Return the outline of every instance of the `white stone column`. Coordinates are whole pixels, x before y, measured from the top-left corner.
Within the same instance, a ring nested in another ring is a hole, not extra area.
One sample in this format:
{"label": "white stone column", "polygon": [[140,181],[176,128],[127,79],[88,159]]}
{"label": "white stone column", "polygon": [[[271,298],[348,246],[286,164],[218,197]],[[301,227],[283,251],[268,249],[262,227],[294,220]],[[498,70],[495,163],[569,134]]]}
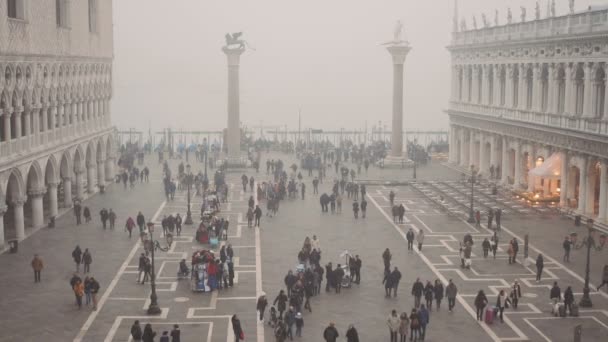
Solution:
{"label": "white stone column", "polygon": [[591,63],[587,63],[584,68],[585,75],[584,84],[584,95],[583,108],[583,112],[582,117],[593,117],[593,79],[594,81],[593,69]]}
{"label": "white stone column", "polygon": [[547,104],[545,112],[550,113],[556,113],[557,103],[558,96],[557,95],[556,69],[553,63],[548,63],[548,75],[547,84],[548,88],[547,97]]}
{"label": "white stone column", "polygon": [[462,83],[463,90],[462,91],[462,97],[461,101],[466,103],[470,103],[469,98],[470,91],[469,84],[469,76],[471,72],[469,67],[465,65],[462,72],[463,76]]}
{"label": "white stone column", "polygon": [[572,74],[573,72],[572,67],[570,63],[566,63],[564,70],[565,70],[565,91],[564,112],[566,115],[570,115],[575,112],[572,107],[575,102],[573,98],[573,78]]}
{"label": "white stone column", "polygon": [[540,112],[542,107],[542,68],[539,64],[533,66],[533,89],[532,110],[535,111]]}
{"label": "white stone column", "polygon": [[568,176],[569,157],[566,151],[561,151],[561,169],[560,180],[561,178],[560,185],[560,205],[563,209],[568,206]]}
{"label": "white stone column", "polygon": [[97,167],[98,166],[94,163],[90,163],[92,164],[87,165],[86,171],[87,175],[87,191],[90,195],[91,194],[95,192],[95,184],[96,186],[95,177],[95,171]]}
{"label": "white stone column", "polygon": [[246,50],[242,49],[234,49],[222,48],[227,57],[228,67],[228,107],[227,146],[228,158],[239,164],[241,155],[240,144],[240,107],[239,70],[240,56]]}
{"label": "white stone column", "polygon": [[490,153],[490,166],[494,166],[495,170],[499,165],[498,158],[498,152],[496,147],[497,143],[497,138],[495,135],[491,135],[489,139],[489,140],[491,146]]}
{"label": "white stone column", "polygon": [[53,216],[57,216],[58,214],[58,199],[57,188],[58,184],[56,183],[48,183],[47,185],[47,189],[49,196],[49,207],[50,215]]}
{"label": "white stone column", "polygon": [[517,140],[515,142],[515,156],[514,161],[515,165],[514,172],[514,182],[513,186],[516,190],[520,188],[521,178],[522,165],[521,158],[521,142]]}
{"label": "white stone column", "polygon": [[7,208],[2,202],[0,205],[0,246],[4,246],[5,242],[5,237],[4,239],[5,234],[4,229],[4,215],[6,212]]}
{"label": "white stone column", "polygon": [[512,64],[508,64],[506,65],[505,76],[505,102],[504,107],[507,108],[513,108],[513,89],[514,91],[513,76],[514,68]]}
{"label": "white stone column", "polygon": [[64,201],[63,206],[69,209],[72,205],[73,200],[72,199],[72,186],[71,188],[72,183],[71,179],[72,178],[67,177],[63,178]]}
{"label": "white stone column", "polygon": [[13,112],[9,109],[4,109],[3,115],[4,123],[4,134],[5,142],[8,143],[12,139],[11,134],[11,127],[10,118]]}
{"label": "white stone column", "polygon": [[584,214],[588,212],[587,208],[588,174],[588,156],[581,156],[582,161],[583,159],[582,168],[580,169],[579,180],[580,178],[579,185],[578,207],[577,209],[579,213]]}
{"label": "white stone column", "polygon": [[488,77],[488,65],[485,65],[485,64],[480,66],[481,74],[481,98],[479,102],[479,103],[483,105],[487,105],[488,103],[489,78]]}
{"label": "white stone column", "polygon": [[83,187],[82,179],[82,175],[84,172],[84,170],[77,170],[79,171],[75,171],[75,183],[76,195],[76,199],[81,200],[83,199],[84,190]]}
{"label": "white stone column", "polygon": [[480,66],[476,65],[478,66],[473,66],[472,71],[472,86],[471,103],[478,104],[480,103],[479,94],[479,86],[480,88],[479,80]]}
{"label": "white stone column", "polygon": [[113,157],[106,157],[105,168],[105,178],[107,182],[111,182],[114,181],[114,164],[115,158]]}
{"label": "white stone column", "polygon": [[456,99],[456,92],[457,72],[457,67],[453,65],[452,64],[451,71],[451,86],[450,97],[450,101],[455,101]]}
{"label": "white stone column", "polygon": [[608,165],[606,160],[602,160],[600,164],[600,186],[599,207],[598,220],[601,222],[606,222],[608,211],[608,195],[607,182],[606,178],[608,177]]}
{"label": "white stone column", "polygon": [[15,115],[15,120],[14,118],[15,124],[15,139],[20,139],[22,135],[22,131],[21,116],[23,111],[23,107],[19,106],[14,108],[14,112],[13,115]]}
{"label": "white stone column", "polygon": [[460,166],[465,167],[467,167],[468,162],[468,158],[466,156],[466,147],[467,147],[465,142],[466,134],[466,130],[463,128],[461,128],[460,131]]}
{"label": "white stone column", "polygon": [[486,176],[487,172],[486,164],[487,160],[485,154],[485,137],[483,133],[482,132],[479,136],[480,143],[479,152],[479,173]]}
{"label": "white stone column", "polygon": [[526,72],[527,72],[524,64],[520,64],[519,71],[519,75],[518,98],[518,104],[517,108],[522,109],[526,109],[527,101],[527,94],[526,79],[527,77]]}
{"label": "white stone column", "polygon": [[[531,144],[531,152],[528,156],[529,160],[527,162],[529,171],[531,171],[535,167],[537,155],[536,153],[537,147],[533,144]],[[533,191],[535,187],[535,177],[534,177],[528,172],[527,178],[528,190],[529,191]]]}
{"label": "white stone column", "polygon": [[501,105],[501,89],[500,72],[500,68],[498,65],[494,65],[493,68],[493,92],[492,105],[496,107],[502,106]]}
{"label": "white stone column", "polygon": [[98,186],[106,185],[105,184],[105,160],[98,160],[96,166],[97,164],[97,176],[98,182],[97,180]]}
{"label": "white stone column", "polygon": [[467,169],[469,169],[471,165],[475,165],[476,161],[475,154],[475,133],[472,131],[470,131],[469,146],[469,161],[467,167]]}
{"label": "white stone column", "polygon": [[510,162],[508,145],[508,141],[506,137],[502,137],[502,154],[501,177],[501,183],[504,185],[508,185],[508,179],[511,167],[510,166]]}
{"label": "white stone column", "polygon": [[391,157],[398,158],[403,158],[403,86],[404,64],[407,56],[411,49],[408,45],[393,45],[386,48],[391,55],[393,67],[393,92],[392,115]]}
{"label": "white stone column", "polygon": [[604,65],[605,79],[604,77],[605,86],[604,101],[603,116],[603,120],[608,120],[608,65]]}
{"label": "white stone column", "polygon": [[15,238],[18,240],[22,240],[25,236],[24,215],[23,206],[26,200],[25,196],[24,198],[17,199],[12,201],[14,220],[14,225],[16,234]]}
{"label": "white stone column", "polygon": [[43,198],[43,196],[46,192],[46,189],[42,188],[40,189],[33,189],[28,192],[30,202],[32,218],[32,226],[35,228],[41,228],[44,224]]}

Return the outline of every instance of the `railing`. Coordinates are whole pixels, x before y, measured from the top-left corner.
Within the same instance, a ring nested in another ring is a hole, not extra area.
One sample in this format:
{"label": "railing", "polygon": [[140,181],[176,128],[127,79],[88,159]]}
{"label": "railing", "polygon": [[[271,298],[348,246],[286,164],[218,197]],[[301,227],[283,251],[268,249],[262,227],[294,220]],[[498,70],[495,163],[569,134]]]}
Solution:
{"label": "railing", "polygon": [[575,117],[571,116],[548,113],[535,112],[535,111],[510,108],[496,107],[484,105],[455,102],[450,102],[449,110],[465,112],[474,114],[483,115],[512,120],[538,124],[550,127],[572,130],[588,133],[608,136],[608,121],[592,118]]}
{"label": "railing", "polygon": [[600,32],[608,31],[608,9],[598,9],[562,16],[504,25],[457,32],[453,33],[451,46],[456,46],[496,42],[523,39],[549,37],[558,35]]}

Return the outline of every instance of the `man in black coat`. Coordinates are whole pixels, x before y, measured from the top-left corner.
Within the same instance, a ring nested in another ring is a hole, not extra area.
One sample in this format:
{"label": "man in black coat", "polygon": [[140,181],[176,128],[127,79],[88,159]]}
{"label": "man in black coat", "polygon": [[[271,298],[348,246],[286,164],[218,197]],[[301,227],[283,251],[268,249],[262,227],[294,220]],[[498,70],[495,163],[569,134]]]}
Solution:
{"label": "man in black coat", "polygon": [[415,298],[415,306],[417,309],[420,305],[422,295],[424,290],[424,286],[422,282],[421,282],[419,278],[418,277],[412,287],[412,294]]}
{"label": "man in black coat", "polygon": [[392,285],[393,293],[393,297],[397,297],[397,292],[400,281],[400,280],[402,276],[400,272],[396,266],[393,271],[390,275],[392,279]]}
{"label": "man in black coat", "polygon": [[333,276],[332,263],[330,262],[325,266],[326,282],[326,292],[329,292],[331,287],[333,283]]}
{"label": "man in black coat", "polygon": [[142,213],[140,212],[139,212],[136,219],[138,227],[139,227],[141,233],[143,231],[145,224],[145,219]]}

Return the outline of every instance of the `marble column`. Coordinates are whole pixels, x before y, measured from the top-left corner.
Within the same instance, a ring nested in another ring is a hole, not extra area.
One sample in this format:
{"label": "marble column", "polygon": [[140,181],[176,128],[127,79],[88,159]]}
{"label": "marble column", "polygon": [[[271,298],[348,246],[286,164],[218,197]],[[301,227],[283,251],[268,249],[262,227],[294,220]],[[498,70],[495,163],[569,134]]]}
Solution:
{"label": "marble column", "polygon": [[63,207],[70,208],[72,205],[73,200],[72,199],[72,183],[71,178],[65,177],[63,180],[64,200]]}
{"label": "marble column", "polygon": [[607,217],[608,213],[608,191],[607,187],[608,165],[606,160],[602,160],[600,164],[600,186],[599,207],[598,220],[602,222],[606,222]]}
{"label": "marble column", "polygon": [[392,91],[393,95],[392,110],[392,124],[391,147],[390,157],[397,158],[403,158],[403,88],[404,66],[405,61],[408,54],[411,50],[411,46],[403,44],[404,45],[392,45],[386,48],[392,57],[393,71],[393,87]]}
{"label": "marble column", "polygon": [[505,77],[505,100],[504,107],[507,108],[513,108],[513,89],[514,91],[513,75],[514,69],[513,65],[509,64],[506,66]]}
{"label": "marble column", "polygon": [[463,167],[467,167],[468,162],[468,158],[466,158],[466,143],[465,137],[466,139],[466,133],[464,128],[460,128],[460,161],[459,165]]}
{"label": "marble column", "polygon": [[565,90],[564,113],[567,115],[571,115],[574,111],[572,107],[574,101],[573,96],[572,71],[573,73],[572,67],[568,62],[564,68],[565,74]]}
{"label": "marble column", "polygon": [[522,163],[521,158],[521,144],[518,140],[515,143],[515,155],[514,162],[515,166],[514,173],[514,182],[513,186],[515,189],[519,189],[521,180]]}
{"label": "marble column", "polygon": [[23,111],[23,107],[14,107],[14,111],[13,115],[16,117],[14,118],[15,124],[15,139],[20,139],[22,135],[22,131],[21,116]]}
{"label": "marble column", "polygon": [[23,207],[26,199],[25,197],[18,199],[12,201],[14,226],[16,236],[14,237],[18,240],[22,240],[25,236],[24,215]]}
{"label": "marble column", "polygon": [[584,68],[585,75],[584,82],[584,93],[583,108],[583,112],[582,117],[593,117],[593,82],[594,80],[593,69],[590,62]]}
{"label": "marble column", "polygon": [[480,74],[479,66],[473,66],[472,69],[472,80],[471,99],[471,103],[478,104],[479,102],[479,86],[480,88],[479,79],[479,72]]}
{"label": "marble column", "polygon": [[550,63],[548,65],[548,77],[547,82],[548,89],[547,96],[548,96],[547,100],[547,104],[545,112],[550,113],[556,113],[557,109],[557,100],[558,102],[557,90],[556,69],[554,64]]}
{"label": "marble column", "polygon": [[30,202],[32,218],[32,226],[35,228],[41,228],[44,224],[43,198],[43,197],[46,192],[46,189],[42,188],[40,189],[33,189],[28,192]]}
{"label": "marble column", "polygon": [[95,177],[95,171],[97,167],[96,163],[92,163],[87,165],[86,174],[87,172],[87,192],[90,194],[94,193],[96,184]]}
{"label": "marble column", "polygon": [[487,175],[487,170],[486,165],[487,159],[485,153],[485,137],[483,133],[479,135],[480,144],[479,145],[479,173],[483,175]]}
{"label": "marble column", "polygon": [[519,70],[519,74],[518,97],[518,104],[517,108],[520,109],[526,109],[527,103],[527,98],[526,75],[527,71],[525,65],[521,63]]}
{"label": "marble column", "polygon": [[469,103],[470,103],[469,99],[470,95],[470,89],[469,76],[471,72],[470,67],[465,67],[462,72],[463,76],[462,85],[463,90],[462,91],[462,102]]}
{"label": "marble column", "polygon": [[0,246],[3,246],[5,242],[4,222],[4,215],[6,212],[7,208],[4,204],[0,204]]}
{"label": "marble column", "polygon": [[97,182],[99,186],[101,186],[105,184],[105,160],[98,160],[96,166],[97,164]]}
{"label": "marble column", "polygon": [[509,174],[511,171],[511,164],[509,156],[509,143],[506,137],[502,137],[502,165],[500,168],[501,171],[500,180],[503,185],[508,185],[509,183]]}
{"label": "marble column", "polygon": [[4,125],[4,141],[8,143],[12,138],[11,135],[11,122],[10,117],[11,119],[12,111],[9,109],[4,109],[3,115]]}
{"label": "marble column", "polygon": [[469,169],[471,165],[475,165],[476,167],[479,166],[474,164],[476,164],[475,151],[475,133],[471,130],[469,133],[469,155],[467,169]]}
{"label": "marble column", "polygon": [[495,170],[500,164],[498,161],[498,154],[496,146],[497,144],[497,140],[496,136],[492,135],[489,139],[490,145],[490,166],[494,166]]}
{"label": "marble column", "polygon": [[569,157],[566,151],[561,151],[560,154],[561,154],[560,189],[560,205],[563,209],[568,206],[568,176]]}
{"label": "marble column", "polygon": [[227,55],[228,69],[228,104],[227,108],[228,114],[227,137],[227,149],[228,159],[233,161],[239,163],[241,157],[240,142],[241,135],[240,128],[240,105],[239,74],[240,56],[246,49],[229,49],[224,46],[223,51]]}
{"label": "marble column", "polygon": [[75,178],[76,200],[82,200],[84,192],[82,179],[82,175],[84,172],[84,170],[77,170],[79,171],[75,171]]}
{"label": "marble column", "polygon": [[489,69],[488,65],[483,65],[480,67],[481,71],[481,98],[479,102],[483,105],[487,105],[489,96],[488,97],[489,91],[489,79],[488,75],[489,73]]}
{"label": "marble column", "polygon": [[114,164],[115,158],[113,157],[106,157],[105,166],[105,181],[110,182],[114,181]]}
{"label": "marble column", "polygon": [[580,170],[579,177],[579,186],[578,205],[577,209],[579,213],[584,214],[588,212],[587,208],[588,174],[588,165],[587,156],[581,156],[583,161],[582,166]]}
{"label": "marble column", "polygon": [[604,94],[604,100],[603,117],[602,115],[603,120],[608,120],[608,65],[605,65],[604,68],[605,75],[604,80],[605,87]]}
{"label": "marble column", "polygon": [[542,67],[539,65],[535,65],[533,69],[533,89],[532,110],[535,111],[540,112],[542,107]]}
{"label": "marble column", "polygon": [[47,191],[49,195],[49,211],[51,216],[57,216],[58,214],[58,195],[57,190],[58,184],[56,183],[48,183],[47,186]]}

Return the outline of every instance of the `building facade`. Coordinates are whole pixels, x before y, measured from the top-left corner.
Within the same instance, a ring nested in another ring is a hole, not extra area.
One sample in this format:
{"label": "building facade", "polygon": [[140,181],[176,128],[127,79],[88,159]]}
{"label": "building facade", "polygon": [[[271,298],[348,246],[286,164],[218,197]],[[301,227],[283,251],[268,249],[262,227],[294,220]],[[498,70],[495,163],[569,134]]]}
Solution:
{"label": "building facade", "polygon": [[512,23],[509,15],[508,24],[490,26],[484,18],[483,28],[467,30],[465,25],[456,26],[449,49],[452,59],[451,96],[447,112],[450,120],[450,148],[449,161],[464,168],[474,167],[482,175],[489,176],[493,173],[499,181],[520,191],[536,194],[534,198],[552,198],[562,206],[605,222],[608,214],[608,185],[607,181],[608,149],[608,89],[606,85],[608,72],[608,7],[602,7],[576,12],[572,9],[567,15],[557,16],[551,8],[546,18],[541,19],[538,7],[534,21],[525,21],[525,11],[518,23]]}
{"label": "building facade", "polygon": [[112,92],[113,29],[112,24],[112,1],[100,0],[0,0],[0,248],[8,240],[25,238],[28,229],[42,227],[49,217],[57,215],[60,208],[70,208],[74,200],[83,198],[85,193],[92,193],[113,178],[115,160],[109,104]]}

